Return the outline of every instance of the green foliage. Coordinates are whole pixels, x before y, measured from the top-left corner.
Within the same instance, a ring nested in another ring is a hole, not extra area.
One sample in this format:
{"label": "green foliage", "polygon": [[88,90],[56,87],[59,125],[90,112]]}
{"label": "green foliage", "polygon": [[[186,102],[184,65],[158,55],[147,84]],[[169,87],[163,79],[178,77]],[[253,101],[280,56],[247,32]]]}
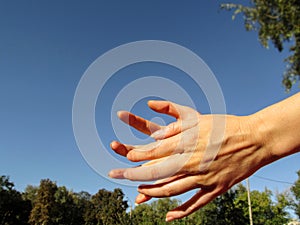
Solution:
{"label": "green foliage", "polygon": [[28,199],[32,199],[33,208],[30,215],[29,223],[36,225],[41,224],[45,225],[64,224],[72,225],[77,224],[84,224],[83,214],[84,210],[79,203],[80,201],[79,197],[75,195],[68,191],[65,186],[59,187],[53,182],[48,179],[45,180],[41,180],[40,185],[38,188],[31,186],[27,187],[23,196]]}
{"label": "green foliage", "polygon": [[284,43],[288,42],[292,43],[288,50],[292,53],[285,61],[287,64],[287,68],[284,73],[282,82],[288,92],[291,89],[292,85],[298,81],[300,77],[300,4],[299,0],[250,0],[250,6],[245,6],[238,4],[233,4],[229,3],[225,4],[221,4],[221,8],[234,11],[232,18],[234,19],[237,14],[243,14],[244,24],[246,30],[254,30],[258,32],[260,42],[264,47],[269,48],[269,42],[272,42],[276,48],[281,52],[284,48]]}
{"label": "green foliage", "polygon": [[78,193],[72,193],[73,201],[74,205],[73,208],[76,208],[76,213],[75,218],[74,220],[79,222],[76,224],[85,224],[85,215],[87,212],[91,203],[90,204],[91,196],[88,192],[82,191]]}
{"label": "green foliage", "polygon": [[236,200],[239,194],[239,189],[231,189],[229,191],[213,200],[213,201],[204,207],[200,211],[196,212],[195,218],[196,216],[198,221],[197,225],[198,224],[209,225],[218,224],[223,225],[233,225],[246,224],[248,223],[248,219],[242,210],[245,206],[247,209],[247,205],[243,204],[241,208],[236,205]]}
{"label": "green foliage", "polygon": [[0,225],[23,225],[27,224],[28,219],[31,209],[31,205],[30,201],[27,201],[22,199],[22,195],[18,191],[14,190],[14,185],[13,183],[9,181],[9,178],[5,176],[1,176],[0,179]]}
{"label": "green foliage", "polygon": [[[247,191],[243,185],[240,184],[231,189],[226,193],[218,197],[200,210],[189,217],[194,222],[189,224],[206,225],[212,225],[219,224],[230,225],[249,224],[249,213]],[[250,193],[251,197],[253,218],[253,224],[259,225],[262,224],[285,224],[289,219],[287,211],[289,204],[288,197],[284,194],[278,194],[277,202],[272,202],[272,192],[266,189],[265,191],[261,192],[257,191],[253,191]]]}
{"label": "green foliage", "polygon": [[294,184],[291,189],[292,194],[293,193],[295,200],[293,202],[293,207],[295,211],[295,212],[298,216],[300,219],[300,170],[296,173],[298,174],[298,178],[296,182]]}
{"label": "green foliage", "polygon": [[[49,179],[41,180],[39,187],[29,185],[22,194],[14,190],[14,184],[9,181],[8,177],[2,176],[0,179],[0,225],[23,225],[32,224],[37,225],[41,224],[46,225],[129,225],[137,224],[142,225],[159,225],[166,224],[179,225],[183,224],[188,225],[226,225],[247,224],[249,221],[247,194],[246,188],[241,184],[233,188],[193,214],[185,218],[166,223],[165,218],[167,212],[181,204],[176,198],[165,198],[140,205],[129,211],[127,201],[124,200],[124,195],[121,189],[117,189],[110,191],[103,189],[99,190],[96,194],[92,195],[87,192],[74,193],[63,186],[57,186],[57,184]],[[276,202],[271,191],[267,189],[263,192],[255,191],[251,191],[251,196],[253,216],[253,222],[258,225],[263,224],[269,225],[286,224],[289,218],[287,211],[288,206],[291,205],[291,201],[287,193],[280,193],[276,195]],[[292,189],[295,199],[294,208],[299,210],[300,191],[300,178],[295,183]],[[297,174],[300,176],[300,170]]]}
{"label": "green foliage", "polygon": [[9,191],[13,189],[14,185],[13,183],[9,181],[9,177],[5,176],[1,176],[0,179],[0,191],[6,190]]}
{"label": "green foliage", "polygon": [[[178,206],[180,202],[176,199],[164,198],[156,201],[154,201],[149,204],[143,204],[139,205],[133,210],[132,217],[132,224],[149,225],[156,225],[169,224],[165,222],[165,217],[167,212],[172,209]],[[170,224],[185,224],[183,222],[184,221],[188,219],[181,219],[183,220],[174,221]]]}
{"label": "green foliage", "polygon": [[30,216],[29,223],[36,225],[40,224],[47,225],[62,224],[66,225],[99,224],[127,224],[128,216],[126,213],[127,206],[127,202],[123,201],[124,195],[120,189],[116,189],[112,192],[103,189],[98,191],[95,195],[91,196],[88,192],[72,193],[65,186],[59,187],[53,182],[48,179],[42,180],[36,192],[35,188],[31,187],[26,188],[25,196],[34,200],[33,207]]}
{"label": "green foliage", "polygon": [[[261,192],[255,190],[251,192],[250,197],[251,195],[251,203],[253,223],[254,224],[260,225],[283,224],[287,223],[290,218],[288,213],[287,209],[290,204],[288,200],[288,196],[284,193],[276,195],[277,202],[272,202],[272,192],[266,188],[265,191]],[[247,193],[245,187],[238,185],[238,195],[235,201],[236,208],[240,208],[243,212],[245,218],[249,218],[248,202]]]}
{"label": "green foliage", "polygon": [[286,224],[290,218],[290,217],[286,209],[291,207],[292,203],[291,198],[289,192],[284,192],[282,193],[278,193],[276,196],[276,200],[277,200],[276,204],[272,205],[272,209],[274,214],[274,218],[272,220],[273,223],[270,224]]}
{"label": "green foliage", "polygon": [[35,204],[38,190],[38,187],[30,185],[28,185],[25,189],[24,193],[22,195],[23,199],[30,201],[32,203],[32,207]]}
{"label": "green foliage", "polygon": [[[172,222],[175,224],[207,225],[232,225],[249,224],[249,217],[247,193],[246,188],[240,184],[215,199],[201,209],[186,218]],[[286,224],[289,219],[289,214],[287,213],[287,209],[290,204],[289,199],[285,192],[276,196],[277,202],[272,201],[272,192],[266,189],[264,192],[252,191],[251,194],[253,217],[253,222],[258,225],[263,224],[271,225]],[[143,204],[136,207],[133,212],[132,220],[133,224],[149,225],[156,224],[168,224],[164,222],[165,216],[168,210],[172,209],[179,205],[179,200],[166,198],[167,199],[160,199],[149,204]]]}
{"label": "green foliage", "polygon": [[106,224],[104,225],[113,224],[128,224],[128,215],[126,214],[126,210],[128,207],[127,202],[122,199],[124,199],[124,195],[121,189],[116,189],[112,192],[108,191],[104,189],[100,189],[96,194],[91,197],[91,200],[85,215],[86,224]]}
{"label": "green foliage", "polygon": [[30,215],[29,223],[33,225],[52,225],[56,224],[57,220],[58,206],[55,200],[55,194],[58,189],[57,185],[53,182],[48,179],[44,180],[41,180],[39,189],[38,190],[36,198],[36,201]]}
{"label": "green foliage", "polygon": [[56,219],[56,224],[69,224],[67,225],[83,224],[84,221],[77,204],[75,204],[75,196],[70,192],[69,192],[65,186],[61,186],[63,187],[58,187],[58,188],[54,195],[55,199],[55,202],[57,206]]}

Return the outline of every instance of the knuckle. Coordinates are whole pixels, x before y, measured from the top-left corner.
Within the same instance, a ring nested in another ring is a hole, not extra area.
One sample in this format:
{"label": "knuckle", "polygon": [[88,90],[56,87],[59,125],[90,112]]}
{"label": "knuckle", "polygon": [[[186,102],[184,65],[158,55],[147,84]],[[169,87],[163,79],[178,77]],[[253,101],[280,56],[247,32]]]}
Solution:
{"label": "knuckle", "polygon": [[156,151],[154,150],[150,150],[146,152],[146,158],[149,159],[155,159],[157,154],[156,155]]}
{"label": "knuckle", "polygon": [[133,162],[137,162],[140,161],[138,156],[132,151],[127,154],[127,159]]}
{"label": "knuckle", "polygon": [[173,123],[169,124],[168,128],[168,132],[172,133],[176,132],[177,128],[176,123]]}
{"label": "knuckle", "polygon": [[124,177],[129,180],[133,180],[133,175],[132,170],[129,169],[125,171],[127,172],[124,173]]}
{"label": "knuckle", "polygon": [[154,167],[150,169],[150,178],[154,180],[158,179],[160,174],[159,170],[155,167]]}
{"label": "knuckle", "polygon": [[170,188],[170,185],[166,185],[164,189],[164,196],[166,197],[170,197],[174,195],[174,190],[171,186]]}

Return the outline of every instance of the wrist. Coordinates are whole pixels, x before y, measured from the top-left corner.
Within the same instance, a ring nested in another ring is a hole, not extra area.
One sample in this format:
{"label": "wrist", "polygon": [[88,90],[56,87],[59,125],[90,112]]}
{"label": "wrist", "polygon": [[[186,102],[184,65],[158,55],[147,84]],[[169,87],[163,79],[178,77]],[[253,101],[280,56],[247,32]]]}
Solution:
{"label": "wrist", "polygon": [[249,155],[250,162],[249,166],[253,168],[253,172],[270,163],[277,160],[278,158],[273,152],[272,147],[273,149],[272,142],[273,144],[272,137],[272,132],[270,132],[270,126],[267,126],[260,113],[256,113],[250,115],[241,117],[241,127],[242,133],[246,134],[245,139],[244,137],[245,145],[249,147],[244,149],[251,149],[251,155]]}
{"label": "wrist", "polygon": [[269,154],[268,159],[268,163],[275,161],[289,155],[299,152],[300,148],[300,140],[299,136],[300,132],[300,120],[299,122],[300,114],[300,95],[295,95],[283,101],[279,102],[264,109],[252,115],[254,122],[257,135],[265,151]]}
{"label": "wrist", "polygon": [[262,167],[268,164],[281,158],[282,156],[276,152],[277,147],[275,145],[276,141],[275,136],[276,125],[274,123],[270,123],[267,118],[267,113],[265,114],[264,112],[260,111],[256,113],[249,116],[250,118],[249,120],[252,126],[252,129],[255,142],[258,147],[257,148],[259,152],[259,153],[262,157],[261,167]]}

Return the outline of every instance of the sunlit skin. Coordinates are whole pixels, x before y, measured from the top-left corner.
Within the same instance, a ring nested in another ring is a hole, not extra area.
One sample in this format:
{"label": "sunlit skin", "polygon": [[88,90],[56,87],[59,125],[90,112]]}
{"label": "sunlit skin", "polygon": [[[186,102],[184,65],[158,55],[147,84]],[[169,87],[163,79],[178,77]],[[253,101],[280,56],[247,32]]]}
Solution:
{"label": "sunlit skin", "polygon": [[148,104],[150,108],[159,113],[163,113],[176,118],[176,121],[166,126],[162,126],[125,111],[117,113],[121,120],[140,131],[154,138],[155,142],[145,145],[135,146],[113,141],[110,146],[115,152],[134,162],[146,161],[142,166],[133,168],[113,169],[109,174],[110,178],[127,179],[135,181],[155,181],[154,185],[143,184],[138,187],[139,194],[136,198],[136,203],[140,204],[147,201],[153,197],[166,197],[178,195],[194,189],[200,190],[193,197],[183,204],[167,213],[166,221],[182,218],[196,211],[230,188],[235,184],[248,177],[260,168],[281,158],[299,152],[300,146],[300,93],[285,100],[270,106],[256,113],[246,116],[222,115],[203,115],[188,107],[165,101],[149,101]]}

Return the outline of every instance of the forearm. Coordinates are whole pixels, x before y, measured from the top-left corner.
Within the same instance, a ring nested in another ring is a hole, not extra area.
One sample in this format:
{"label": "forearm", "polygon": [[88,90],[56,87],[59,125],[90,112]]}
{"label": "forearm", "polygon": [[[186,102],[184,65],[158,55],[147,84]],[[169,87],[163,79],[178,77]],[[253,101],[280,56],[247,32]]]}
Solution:
{"label": "forearm", "polygon": [[264,109],[253,115],[257,120],[257,134],[261,136],[265,151],[267,151],[270,155],[270,162],[271,162],[300,151],[300,92],[282,101],[268,107]]}

